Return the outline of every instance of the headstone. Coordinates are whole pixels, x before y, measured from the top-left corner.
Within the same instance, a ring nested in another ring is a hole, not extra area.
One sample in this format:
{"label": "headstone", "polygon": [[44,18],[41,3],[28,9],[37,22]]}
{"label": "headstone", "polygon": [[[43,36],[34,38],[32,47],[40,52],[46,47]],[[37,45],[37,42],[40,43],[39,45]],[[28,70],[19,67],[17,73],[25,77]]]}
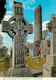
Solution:
{"label": "headstone", "polygon": [[50,40],[42,40],[40,44],[40,50],[41,48],[40,54],[41,52],[41,57],[43,58],[49,55],[50,53]]}
{"label": "headstone", "polygon": [[11,47],[10,54],[11,52],[10,56],[12,59],[12,49]]}
{"label": "headstone", "polygon": [[34,41],[33,43],[29,43],[29,56],[33,56],[33,49]]}
{"label": "headstone", "polygon": [[14,0],[13,5],[13,17],[12,17],[7,21],[3,21],[2,24],[2,30],[3,32],[7,32],[13,39],[13,48],[12,61],[12,67],[13,68],[9,69],[8,74],[8,76],[23,77],[28,77],[32,76],[31,73],[28,68],[25,67],[25,44],[24,46],[25,36],[26,38],[27,34],[31,33],[30,34],[33,32],[33,28],[32,24],[28,24],[28,23],[24,17],[23,16],[23,8],[22,3],[16,2]]}
{"label": "headstone", "polygon": [[33,59],[36,59],[39,54],[37,50],[38,49],[40,45],[40,41],[36,41],[32,43],[29,43],[29,55],[32,56]]}
{"label": "headstone", "polygon": [[36,59],[39,54],[37,49],[38,49],[40,42],[39,41],[35,41],[34,43],[33,52],[33,59]]}
{"label": "headstone", "polygon": [[53,13],[51,16],[51,20],[47,25],[47,26],[51,32],[51,42],[50,55],[48,55],[46,60],[46,64],[44,64],[43,69],[43,76],[46,77],[56,77],[56,17]]}
{"label": "headstone", "polygon": [[4,62],[4,68],[9,68],[10,66],[10,61],[9,57],[5,57]]}
{"label": "headstone", "polygon": [[28,57],[29,55],[29,48],[25,47],[25,53]]}
{"label": "headstone", "polygon": [[1,49],[1,58],[5,57],[8,50],[8,47],[7,49],[4,45]]}

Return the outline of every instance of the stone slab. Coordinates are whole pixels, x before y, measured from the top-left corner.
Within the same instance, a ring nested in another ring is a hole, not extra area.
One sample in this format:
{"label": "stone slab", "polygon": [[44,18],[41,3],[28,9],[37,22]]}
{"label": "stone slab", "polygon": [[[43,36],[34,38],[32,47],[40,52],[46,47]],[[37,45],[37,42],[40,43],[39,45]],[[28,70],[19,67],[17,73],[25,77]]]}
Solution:
{"label": "stone slab", "polygon": [[33,77],[29,69],[25,67],[20,67],[22,68],[10,68],[8,72],[8,75],[6,76],[11,77]]}
{"label": "stone slab", "polygon": [[50,72],[44,69],[43,70],[43,77],[51,77],[51,73],[48,73]]}
{"label": "stone slab", "polygon": [[[56,66],[52,65],[45,64],[43,65],[43,77],[53,77],[54,75],[56,75]],[[56,77],[56,76],[55,76]]]}
{"label": "stone slab", "polygon": [[0,77],[5,77],[4,73],[1,71],[0,72]]}

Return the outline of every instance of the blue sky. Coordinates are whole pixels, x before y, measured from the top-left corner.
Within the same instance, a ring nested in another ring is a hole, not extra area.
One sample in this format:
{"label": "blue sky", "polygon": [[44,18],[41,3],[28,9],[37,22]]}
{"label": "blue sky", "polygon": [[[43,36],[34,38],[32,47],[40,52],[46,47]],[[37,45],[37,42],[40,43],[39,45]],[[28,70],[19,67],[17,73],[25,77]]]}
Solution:
{"label": "blue sky", "polygon": [[[46,28],[46,22],[47,24],[50,20],[51,13],[52,14],[56,14],[56,0],[14,0],[16,1],[24,3],[23,4],[23,10],[25,19],[29,22],[28,23],[34,24],[34,11],[36,7],[37,9],[38,5],[40,5],[42,6],[42,29],[45,30]],[[5,21],[9,20],[9,19],[13,14],[12,15],[13,11],[13,0],[7,0],[6,4],[7,2],[6,7],[6,11],[7,9],[6,14],[6,16],[5,14],[4,20],[7,20]],[[9,34],[3,33],[1,31],[1,24],[0,26],[0,33],[3,37],[3,42],[4,44],[3,45],[8,47],[9,48],[13,47],[12,46],[12,39],[7,35]],[[33,42],[34,40],[34,27],[33,30],[33,34],[31,34],[27,36],[27,40],[30,42]]]}

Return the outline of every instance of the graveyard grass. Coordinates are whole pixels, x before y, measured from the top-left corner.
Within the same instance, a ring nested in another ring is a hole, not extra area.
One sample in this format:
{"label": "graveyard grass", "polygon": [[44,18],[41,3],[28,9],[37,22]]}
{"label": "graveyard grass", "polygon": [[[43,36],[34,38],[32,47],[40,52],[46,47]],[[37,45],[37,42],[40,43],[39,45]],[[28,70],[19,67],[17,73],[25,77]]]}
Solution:
{"label": "graveyard grass", "polygon": [[28,56],[25,55],[26,62],[26,66],[29,68],[31,68],[41,70],[43,69],[43,64],[45,64],[46,60],[47,59],[39,57],[36,59],[32,59],[32,57]]}
{"label": "graveyard grass", "polygon": [[[0,58],[0,71],[7,71],[8,69],[9,68],[4,68],[4,59]],[[10,57],[10,67],[12,67],[12,59]]]}
{"label": "graveyard grass", "polygon": [[[45,58],[41,58],[39,57],[36,59],[32,59],[32,57],[25,55],[25,63],[28,68],[34,68],[32,69],[42,70],[43,68],[43,64],[45,64],[46,59]],[[4,59],[0,58],[0,71],[7,71],[8,69],[9,68],[4,68]],[[10,58],[10,67],[12,67],[12,58]]]}

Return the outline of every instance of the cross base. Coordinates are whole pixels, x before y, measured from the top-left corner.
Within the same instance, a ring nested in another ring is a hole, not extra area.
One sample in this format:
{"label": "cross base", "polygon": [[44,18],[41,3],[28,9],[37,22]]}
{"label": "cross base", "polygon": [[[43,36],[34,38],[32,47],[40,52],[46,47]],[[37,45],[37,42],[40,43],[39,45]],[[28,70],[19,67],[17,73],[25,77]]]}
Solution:
{"label": "cross base", "polygon": [[[43,65],[43,77],[56,77],[56,60],[55,62],[56,56],[53,56],[48,55],[46,60],[46,64]],[[53,58],[55,57],[55,59]],[[53,59],[53,60],[52,61],[52,59]]]}
{"label": "cross base", "polygon": [[43,69],[43,77],[56,77],[56,66],[48,65],[46,64],[44,65],[45,69]]}
{"label": "cross base", "polygon": [[27,67],[22,67],[20,68],[10,68],[8,72],[8,75],[6,76],[11,77],[33,77],[30,71]]}

